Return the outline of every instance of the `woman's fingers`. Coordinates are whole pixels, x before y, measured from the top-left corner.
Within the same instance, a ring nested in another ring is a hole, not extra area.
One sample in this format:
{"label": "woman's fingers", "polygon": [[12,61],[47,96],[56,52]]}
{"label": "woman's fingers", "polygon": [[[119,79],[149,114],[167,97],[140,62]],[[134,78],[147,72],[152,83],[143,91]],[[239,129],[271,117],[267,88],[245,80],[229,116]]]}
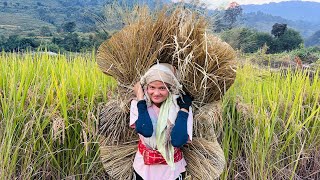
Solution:
{"label": "woman's fingers", "polygon": [[135,94],[138,99],[139,100],[143,100],[144,98],[144,93],[141,85],[140,82],[137,82],[134,87],[133,89]]}

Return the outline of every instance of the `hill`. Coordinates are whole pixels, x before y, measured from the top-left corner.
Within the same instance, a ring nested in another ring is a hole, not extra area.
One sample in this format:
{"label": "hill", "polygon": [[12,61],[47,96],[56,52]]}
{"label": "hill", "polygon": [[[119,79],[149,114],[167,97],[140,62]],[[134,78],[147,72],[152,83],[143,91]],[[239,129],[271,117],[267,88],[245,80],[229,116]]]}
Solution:
{"label": "hill", "polygon": [[296,30],[300,32],[301,35],[305,38],[307,38],[317,31],[320,30],[320,24],[307,22],[308,21],[296,20],[292,20],[286,19],[282,17],[268,14],[258,11],[259,12],[244,13],[242,19],[242,23],[247,27],[255,29],[259,31],[266,32],[271,32],[272,26],[276,23],[283,23],[288,25],[288,27]]}
{"label": "hill", "polygon": [[[109,5],[115,2],[119,3],[122,6],[127,6],[129,7],[137,3],[146,4],[150,7],[154,7],[159,4],[172,2],[168,0],[161,1],[157,0],[123,0],[121,1],[109,0],[48,0],[44,1],[36,0],[0,0],[0,35],[8,36],[13,34],[26,35],[31,33],[35,34],[39,34],[40,28],[46,26],[53,32],[60,32],[62,24],[69,22],[76,22],[76,31],[85,32],[91,32],[96,30],[97,26],[95,17],[102,17],[109,22],[113,19],[106,19],[103,17],[104,11],[104,6]],[[118,28],[116,27],[110,27],[110,23],[108,28]]]}
{"label": "hill", "polygon": [[62,0],[49,0],[45,1],[31,0],[30,1],[24,0],[0,0],[0,12],[1,16],[0,23],[0,30],[1,34],[7,36],[7,35],[16,34],[24,35],[32,33],[38,34],[40,28],[44,26],[49,27],[51,31],[59,31],[59,27],[64,23],[69,22],[75,22],[77,25],[77,30],[84,32],[91,31],[95,27],[95,23],[90,16],[90,12],[101,13],[104,1],[100,0],[76,0],[72,1]]}
{"label": "hill", "polygon": [[271,3],[259,5],[242,5],[243,11],[245,13],[257,12],[260,11],[264,13],[273,15],[274,16],[280,16],[286,19],[296,21],[302,20],[303,21],[307,21],[313,23],[320,23],[320,10],[319,12],[320,7],[320,3],[315,2],[297,1],[286,1],[282,2],[276,3]]}

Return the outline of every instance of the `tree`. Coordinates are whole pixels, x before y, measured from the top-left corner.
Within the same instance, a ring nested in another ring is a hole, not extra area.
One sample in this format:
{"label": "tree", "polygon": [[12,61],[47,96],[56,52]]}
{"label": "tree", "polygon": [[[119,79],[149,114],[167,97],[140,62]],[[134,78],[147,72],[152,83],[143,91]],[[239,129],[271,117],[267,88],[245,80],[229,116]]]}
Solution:
{"label": "tree", "polygon": [[74,32],[76,27],[76,23],[74,22],[68,22],[62,25],[62,27],[63,31],[66,32],[70,33]]}
{"label": "tree", "polygon": [[11,35],[7,40],[3,46],[4,46],[4,50],[8,52],[9,51],[17,52],[19,51],[23,51],[23,50],[36,48],[38,47],[40,43],[33,38],[21,38],[20,36],[16,35]]}
{"label": "tree", "polygon": [[276,37],[281,37],[279,36],[283,35],[287,28],[287,24],[283,24],[275,23],[272,27],[271,34],[275,36]]}
{"label": "tree", "polygon": [[47,26],[42,26],[40,30],[40,34],[43,36],[51,36],[52,34],[50,28]]}
{"label": "tree", "polygon": [[80,50],[79,44],[80,40],[78,34],[76,33],[71,33],[67,34],[64,38],[62,42],[62,47],[66,50],[67,50],[71,51],[76,52]]}
{"label": "tree", "polygon": [[237,20],[239,16],[241,16],[243,10],[241,6],[235,2],[231,2],[229,6],[225,11],[224,16],[224,20],[225,18],[227,28],[230,29],[234,27]]}
{"label": "tree", "polygon": [[273,46],[270,46],[270,52],[273,53],[277,53],[287,51],[291,51],[291,50],[299,48],[302,43],[303,45],[303,39],[299,33],[299,32],[296,31],[292,29],[287,29],[280,37],[276,38],[273,39]]}

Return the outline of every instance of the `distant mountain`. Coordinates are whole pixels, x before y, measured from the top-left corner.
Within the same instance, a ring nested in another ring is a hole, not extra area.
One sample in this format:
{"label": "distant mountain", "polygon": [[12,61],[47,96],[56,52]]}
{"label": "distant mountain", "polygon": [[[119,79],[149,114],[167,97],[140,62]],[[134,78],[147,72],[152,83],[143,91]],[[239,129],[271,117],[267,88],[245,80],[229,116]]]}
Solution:
{"label": "distant mountain", "polygon": [[320,30],[320,23],[311,23],[306,21],[298,20],[290,20],[279,16],[275,16],[258,11],[259,12],[244,13],[242,19],[242,24],[247,27],[255,29],[259,31],[271,33],[272,27],[275,23],[283,23],[288,25],[288,27],[293,29],[299,32],[305,38],[307,38],[317,31]]}
{"label": "distant mountain", "polygon": [[320,23],[320,3],[315,2],[299,1],[285,1],[287,2],[271,3],[259,5],[241,5],[242,8],[244,13],[258,12],[258,11],[275,16],[280,16],[286,19],[290,20],[299,21],[299,20],[306,21],[314,23]]}

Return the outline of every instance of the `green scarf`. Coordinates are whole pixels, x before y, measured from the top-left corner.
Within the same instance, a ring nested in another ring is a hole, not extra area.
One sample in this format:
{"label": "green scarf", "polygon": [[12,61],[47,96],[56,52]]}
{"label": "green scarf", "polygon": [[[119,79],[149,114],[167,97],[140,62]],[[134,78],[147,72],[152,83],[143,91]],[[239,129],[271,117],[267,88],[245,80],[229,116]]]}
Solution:
{"label": "green scarf", "polygon": [[173,95],[169,94],[168,98],[163,102],[160,108],[160,110],[157,122],[156,135],[156,142],[158,151],[160,152],[166,161],[169,166],[173,169],[175,168],[174,165],[174,148],[171,143],[169,137],[168,126],[167,128],[168,121],[169,111],[173,102],[172,101],[172,96]]}

